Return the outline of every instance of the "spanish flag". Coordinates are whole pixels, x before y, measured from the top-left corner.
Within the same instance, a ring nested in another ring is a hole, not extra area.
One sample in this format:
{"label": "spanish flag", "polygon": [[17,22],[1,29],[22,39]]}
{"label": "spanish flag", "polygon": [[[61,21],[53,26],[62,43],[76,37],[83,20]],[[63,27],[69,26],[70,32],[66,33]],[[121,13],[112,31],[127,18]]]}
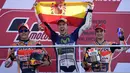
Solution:
{"label": "spanish flag", "polygon": [[68,22],[68,25],[78,27],[82,21],[86,13],[87,8],[88,4],[87,2],[56,2],[52,1],[54,2],[38,2],[35,6],[36,14],[39,18],[41,21],[42,22],[46,21],[47,23],[52,24],[56,24],[59,19],[62,18],[66,18]]}

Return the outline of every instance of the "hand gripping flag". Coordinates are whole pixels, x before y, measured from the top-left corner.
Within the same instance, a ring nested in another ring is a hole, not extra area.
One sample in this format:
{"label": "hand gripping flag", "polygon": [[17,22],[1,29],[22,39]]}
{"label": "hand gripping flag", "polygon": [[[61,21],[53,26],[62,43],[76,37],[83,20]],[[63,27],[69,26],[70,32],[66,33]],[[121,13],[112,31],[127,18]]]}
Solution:
{"label": "hand gripping flag", "polygon": [[62,18],[66,18],[67,20],[68,25],[78,27],[82,21],[86,13],[88,4],[87,2],[38,2],[35,6],[35,10],[36,14],[40,20],[42,22],[46,21],[47,23],[52,24],[56,24],[59,19]]}

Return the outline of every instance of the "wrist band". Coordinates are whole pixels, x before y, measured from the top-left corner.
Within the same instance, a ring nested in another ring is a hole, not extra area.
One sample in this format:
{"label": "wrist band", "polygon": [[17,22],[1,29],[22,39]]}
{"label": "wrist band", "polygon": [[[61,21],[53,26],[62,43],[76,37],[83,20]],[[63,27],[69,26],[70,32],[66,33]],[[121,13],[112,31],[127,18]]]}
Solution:
{"label": "wrist band", "polygon": [[93,10],[92,9],[88,9],[88,12],[93,12]]}

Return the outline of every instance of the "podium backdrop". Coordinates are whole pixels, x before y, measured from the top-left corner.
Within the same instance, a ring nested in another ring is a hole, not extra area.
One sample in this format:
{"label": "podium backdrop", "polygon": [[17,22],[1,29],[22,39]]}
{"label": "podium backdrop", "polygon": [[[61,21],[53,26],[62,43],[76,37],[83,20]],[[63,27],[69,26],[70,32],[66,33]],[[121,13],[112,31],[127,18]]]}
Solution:
{"label": "podium backdrop", "polygon": [[[0,46],[5,45],[10,45],[14,42],[16,42],[18,37],[17,28],[20,23],[27,23],[29,26],[31,31],[30,35],[30,39],[36,40],[40,40],[41,41],[43,45],[52,45],[52,42],[44,32],[36,31],[38,30],[37,25],[37,21],[38,21],[35,15],[33,4],[37,1],[37,2],[42,1],[55,1],[55,0],[0,0]],[[105,39],[109,41],[112,41],[119,42],[117,35],[117,28],[120,27],[124,29],[125,33],[125,37],[128,44],[130,44],[130,5],[129,7],[130,0],[94,0],[95,8],[94,7],[93,18],[93,22],[92,27],[88,30],[84,31],[78,41],[78,44],[91,44],[95,37],[95,34],[93,28],[95,24],[105,24],[106,26],[106,30]],[[130,68],[130,53],[125,51],[123,52],[122,52],[120,56],[113,60],[111,65],[112,71],[119,72],[130,72],[130,70],[126,68]],[[4,61],[6,57],[7,53],[7,49],[0,49],[0,73],[8,73],[10,71],[14,71],[13,73],[17,72],[16,69],[17,65],[18,64],[14,63],[12,69],[8,69],[4,68]],[[52,61],[52,65],[47,67],[39,67],[39,71],[42,72],[55,72],[56,70],[56,55],[53,54],[54,50],[53,48],[51,49],[47,49],[47,50],[51,57]],[[69,29],[69,33],[73,32],[73,30],[77,27],[71,26],[69,26],[68,31]],[[50,26],[56,31],[58,31],[57,27],[55,24]],[[80,65],[78,53],[79,53],[77,49],[76,55],[77,57],[77,61],[79,64]],[[67,1],[76,1],[74,0],[64,0]],[[113,55],[117,55],[119,53],[117,52]],[[57,0],[56,1],[60,1],[61,0]],[[80,0],[75,0],[78,1]],[[81,52],[82,54],[82,49]],[[7,72],[6,71],[7,69]]]}

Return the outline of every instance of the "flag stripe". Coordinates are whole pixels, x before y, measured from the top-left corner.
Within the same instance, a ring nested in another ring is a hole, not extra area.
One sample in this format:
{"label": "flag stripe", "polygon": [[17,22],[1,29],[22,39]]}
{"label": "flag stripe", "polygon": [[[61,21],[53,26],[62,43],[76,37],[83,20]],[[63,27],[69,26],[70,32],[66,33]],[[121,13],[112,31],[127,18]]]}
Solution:
{"label": "flag stripe", "polygon": [[[82,18],[77,18],[70,16],[60,16],[50,15],[44,14],[40,14],[38,15],[41,21],[42,22],[46,21],[50,24],[56,24],[59,19],[62,18],[66,18],[68,20],[68,24],[69,26],[73,26],[78,27],[81,23],[83,20]],[[44,20],[43,18],[44,16]],[[76,20],[76,21],[75,22],[75,20]]]}

